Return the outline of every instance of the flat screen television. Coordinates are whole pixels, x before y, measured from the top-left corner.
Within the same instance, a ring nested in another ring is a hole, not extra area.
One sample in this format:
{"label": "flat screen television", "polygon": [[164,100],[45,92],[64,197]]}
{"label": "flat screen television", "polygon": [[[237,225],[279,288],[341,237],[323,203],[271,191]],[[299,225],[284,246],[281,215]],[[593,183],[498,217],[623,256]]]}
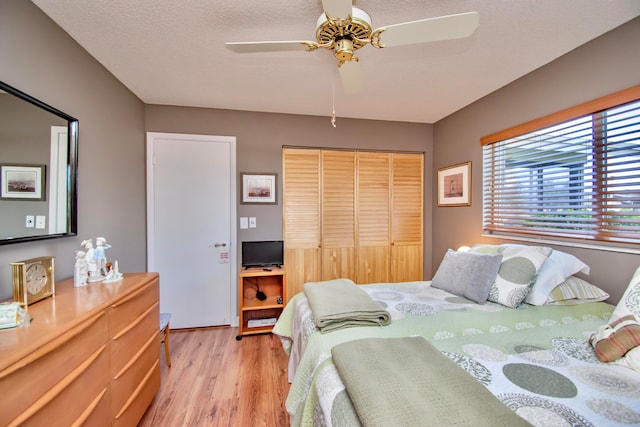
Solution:
{"label": "flat screen television", "polygon": [[282,239],[277,241],[242,241],[242,266],[246,268],[260,266],[258,267],[273,266],[283,266],[283,243]]}

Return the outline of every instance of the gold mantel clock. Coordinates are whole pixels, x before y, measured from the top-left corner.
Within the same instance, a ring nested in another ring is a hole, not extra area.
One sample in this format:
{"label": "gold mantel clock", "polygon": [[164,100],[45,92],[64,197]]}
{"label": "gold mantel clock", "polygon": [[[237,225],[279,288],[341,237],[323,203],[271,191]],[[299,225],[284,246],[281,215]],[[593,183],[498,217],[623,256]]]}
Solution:
{"label": "gold mantel clock", "polygon": [[11,263],[13,280],[13,300],[26,307],[31,304],[53,295],[55,291],[54,266],[54,257],[42,257]]}

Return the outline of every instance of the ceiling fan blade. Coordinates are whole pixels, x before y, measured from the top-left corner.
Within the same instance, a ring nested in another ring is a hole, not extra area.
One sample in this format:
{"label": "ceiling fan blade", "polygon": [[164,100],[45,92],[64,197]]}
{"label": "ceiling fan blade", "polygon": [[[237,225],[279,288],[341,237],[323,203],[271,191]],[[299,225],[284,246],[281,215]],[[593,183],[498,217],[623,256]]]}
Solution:
{"label": "ceiling fan blade", "polygon": [[345,19],[349,17],[352,13],[352,0],[322,0],[323,9],[326,16],[334,19],[341,18]]}
{"label": "ceiling fan blade", "polygon": [[477,12],[464,13],[431,18],[387,26],[373,31],[372,39],[379,30],[379,40],[375,43],[371,43],[377,47],[390,47],[430,42],[443,40],[463,38],[471,35],[477,27],[479,22],[479,16]]}
{"label": "ceiling fan blade", "polygon": [[350,61],[342,64],[339,68],[340,76],[342,84],[343,90],[347,93],[355,93],[360,92],[363,88],[360,67],[359,62],[355,61]]}
{"label": "ceiling fan blade", "polygon": [[290,51],[310,51],[314,50],[318,47],[317,43],[309,41],[264,41],[262,42],[227,42],[226,47],[230,50],[237,53],[254,53],[267,52]]}

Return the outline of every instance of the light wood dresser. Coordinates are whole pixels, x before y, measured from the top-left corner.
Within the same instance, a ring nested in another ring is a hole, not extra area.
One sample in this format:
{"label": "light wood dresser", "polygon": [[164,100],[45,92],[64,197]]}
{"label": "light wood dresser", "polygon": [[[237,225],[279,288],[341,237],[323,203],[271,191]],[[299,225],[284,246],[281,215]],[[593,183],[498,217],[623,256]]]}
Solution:
{"label": "light wood dresser", "polygon": [[29,306],[29,315],[33,318],[30,327],[0,330],[0,425],[73,426],[135,426],[153,399],[160,385],[159,304],[159,277],[157,273],[126,273],[122,281],[110,283],[95,282],[81,288],[73,288],[71,279],[57,283],[55,296]]}

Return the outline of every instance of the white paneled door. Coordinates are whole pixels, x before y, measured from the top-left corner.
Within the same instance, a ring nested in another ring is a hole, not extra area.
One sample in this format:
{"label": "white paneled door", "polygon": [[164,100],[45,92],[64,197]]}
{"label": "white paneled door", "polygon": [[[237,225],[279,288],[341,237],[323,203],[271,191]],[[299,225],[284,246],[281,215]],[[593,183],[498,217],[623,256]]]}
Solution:
{"label": "white paneled door", "polygon": [[235,216],[236,199],[235,158],[235,137],[157,133],[149,132],[147,136],[147,244],[148,270],[158,272],[160,276],[160,311],[172,313],[171,328],[187,328],[231,324],[231,309],[235,304],[236,283]]}

